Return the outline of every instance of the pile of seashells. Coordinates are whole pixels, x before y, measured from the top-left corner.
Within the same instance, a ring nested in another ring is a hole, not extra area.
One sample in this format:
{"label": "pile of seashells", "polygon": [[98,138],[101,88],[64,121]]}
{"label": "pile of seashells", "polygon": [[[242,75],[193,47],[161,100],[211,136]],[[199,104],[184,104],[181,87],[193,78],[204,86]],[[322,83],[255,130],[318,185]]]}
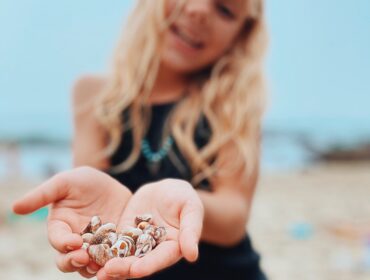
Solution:
{"label": "pile of seashells", "polygon": [[166,229],[163,227],[154,225],[152,222],[152,214],[137,215],[135,221],[136,227],[128,227],[118,232],[115,224],[111,223],[102,224],[101,219],[97,216],[93,216],[91,220],[84,230],[80,233],[84,241],[82,248],[86,250],[92,260],[100,266],[104,266],[107,261],[115,257],[120,257],[122,258],[132,256],[142,257],[143,256],[155,248],[158,244],[166,239]]}

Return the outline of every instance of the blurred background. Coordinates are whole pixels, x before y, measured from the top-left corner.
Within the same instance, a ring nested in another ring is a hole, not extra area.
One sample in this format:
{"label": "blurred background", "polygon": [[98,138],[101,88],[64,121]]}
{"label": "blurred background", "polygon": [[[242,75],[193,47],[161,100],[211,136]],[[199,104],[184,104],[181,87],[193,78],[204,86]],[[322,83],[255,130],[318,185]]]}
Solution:
{"label": "blurred background", "polygon": [[[267,20],[270,31],[270,47],[266,62],[270,93],[270,102],[263,129],[262,174],[255,200],[249,228],[256,246],[262,254],[262,263],[270,279],[370,279],[370,144],[370,4],[368,0],[347,1],[341,0],[282,1],[267,1]],[[70,100],[72,83],[82,74],[106,72],[123,23],[135,0],[101,2],[94,0],[52,2],[42,1],[0,0],[0,279],[79,279],[78,275],[65,275],[58,272],[53,262],[53,253],[47,242],[45,227],[46,208],[27,217],[19,217],[11,213],[9,206],[12,200],[55,173],[71,167],[71,145],[72,129]]]}

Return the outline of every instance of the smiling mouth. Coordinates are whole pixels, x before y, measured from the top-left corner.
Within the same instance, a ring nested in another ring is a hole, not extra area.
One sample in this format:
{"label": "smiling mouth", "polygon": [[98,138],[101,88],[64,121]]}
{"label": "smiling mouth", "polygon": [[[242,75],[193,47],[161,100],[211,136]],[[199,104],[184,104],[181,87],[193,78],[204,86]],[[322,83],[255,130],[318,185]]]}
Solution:
{"label": "smiling mouth", "polygon": [[174,25],[171,26],[171,31],[176,35],[183,41],[190,46],[195,49],[201,49],[204,47],[204,43],[197,39],[193,38],[185,32]]}

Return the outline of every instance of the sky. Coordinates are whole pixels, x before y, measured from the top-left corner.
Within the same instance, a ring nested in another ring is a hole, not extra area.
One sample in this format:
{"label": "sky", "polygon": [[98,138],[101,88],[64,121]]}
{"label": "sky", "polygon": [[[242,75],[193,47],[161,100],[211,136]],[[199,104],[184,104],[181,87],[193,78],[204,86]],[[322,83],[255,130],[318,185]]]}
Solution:
{"label": "sky", "polygon": [[[347,1],[343,0],[267,0],[266,5],[266,15],[270,36],[270,44],[266,64],[270,95],[269,105],[265,121],[265,127],[274,129],[297,130],[323,132],[333,131],[347,133],[370,133],[370,1],[366,0]],[[78,77],[87,73],[104,73],[107,69],[123,23],[135,1],[131,0],[120,1],[114,0],[107,2],[91,0],[40,1],[0,0],[0,137],[12,135],[18,136],[33,134],[66,137],[71,136],[70,98],[73,81]]]}

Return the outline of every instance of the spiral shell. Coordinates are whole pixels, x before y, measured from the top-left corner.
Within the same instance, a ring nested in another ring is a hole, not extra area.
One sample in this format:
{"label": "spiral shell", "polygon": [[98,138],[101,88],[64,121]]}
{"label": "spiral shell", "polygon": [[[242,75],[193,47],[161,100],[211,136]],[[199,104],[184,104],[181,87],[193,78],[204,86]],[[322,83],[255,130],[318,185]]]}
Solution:
{"label": "spiral shell", "polygon": [[125,236],[121,237],[121,240],[125,240],[129,245],[129,256],[134,255],[136,248],[136,243],[133,238],[132,238],[129,236]]}
{"label": "spiral shell", "polygon": [[152,225],[150,225],[146,226],[143,230],[143,233],[149,234],[154,237],[154,232],[155,234],[156,227]]}
{"label": "spiral shell", "polygon": [[157,245],[165,240],[167,235],[166,229],[164,227],[160,226],[161,227],[156,227],[153,235],[152,235],[154,238],[157,244]]}
{"label": "spiral shell", "polygon": [[108,235],[107,233],[101,243],[104,244],[109,244],[107,245],[111,246],[117,241],[118,237],[117,233],[113,232],[109,232]]}
{"label": "spiral shell", "polygon": [[83,240],[84,243],[91,243],[92,238],[93,240],[94,235],[91,233],[86,233],[81,236]]}
{"label": "spiral shell", "polygon": [[102,224],[100,218],[97,216],[93,216],[86,228],[80,233],[84,244],[80,247],[87,251],[91,260],[103,267],[108,260],[114,257],[120,257],[122,258],[135,255],[140,258],[152,250],[161,242],[165,240],[166,236],[166,231],[164,227],[159,227],[153,224],[152,223],[152,215],[148,214],[140,215],[135,218],[136,227],[127,227],[117,233],[116,224],[110,223]]}
{"label": "spiral shell", "polygon": [[127,236],[124,236],[117,240],[117,241],[111,248],[111,253],[113,257],[121,257],[121,258],[130,256],[134,254],[135,250],[135,243],[133,239],[131,237]]}
{"label": "spiral shell", "polygon": [[136,242],[138,238],[144,232],[141,229],[133,227],[128,227],[120,231],[118,235],[118,239],[122,236],[128,236],[130,237]]}
{"label": "spiral shell", "polygon": [[137,226],[137,228],[138,228],[143,231],[144,231],[145,228],[149,226],[151,226],[151,224],[147,222],[143,221],[144,222],[140,222]]}
{"label": "spiral shell", "polygon": [[102,223],[102,222],[99,216],[93,216],[90,223],[91,223],[91,232],[94,233],[101,227]]}
{"label": "spiral shell", "polygon": [[136,243],[136,247],[135,256],[140,257],[144,256],[146,254],[152,250],[155,247],[156,243],[156,242],[153,237],[149,234],[143,233],[145,234],[140,235]]}
{"label": "spiral shell", "polygon": [[101,220],[99,216],[93,216],[87,226],[82,230],[81,235],[85,234],[86,233],[95,233],[97,229],[102,225]]}
{"label": "spiral shell", "polygon": [[135,219],[135,224],[137,225],[141,223],[142,222],[146,222],[151,223],[152,221],[153,216],[150,214],[144,214],[140,215],[137,215]]}
{"label": "spiral shell", "polygon": [[90,245],[88,249],[88,253],[92,260],[96,263],[101,266],[104,266],[106,262],[112,258],[109,245],[105,244],[98,244],[94,245]]}
{"label": "spiral shell", "polygon": [[114,232],[116,231],[116,227],[115,224],[111,223],[108,223],[104,224],[97,229],[93,237],[90,242],[90,244],[100,244],[104,242],[102,241],[106,241],[110,232]]}

